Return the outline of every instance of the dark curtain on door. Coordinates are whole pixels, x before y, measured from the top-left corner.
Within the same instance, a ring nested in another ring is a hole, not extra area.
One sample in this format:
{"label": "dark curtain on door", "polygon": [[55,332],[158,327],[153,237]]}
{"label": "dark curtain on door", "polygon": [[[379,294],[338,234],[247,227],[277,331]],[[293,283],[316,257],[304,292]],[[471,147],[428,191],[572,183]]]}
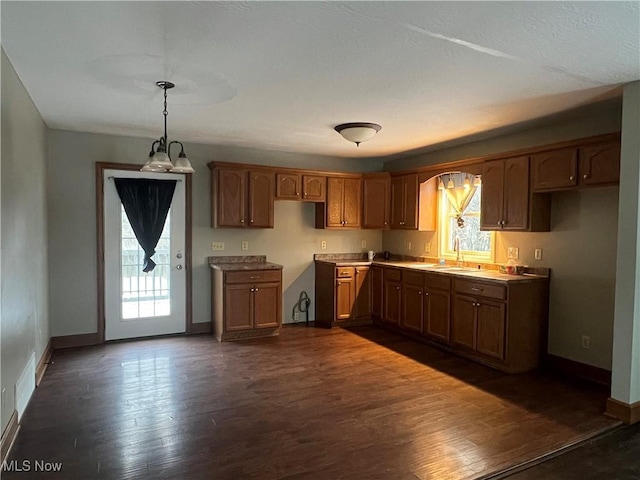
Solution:
{"label": "dark curtain on door", "polygon": [[151,258],[155,253],[155,249],[163,230],[168,212],[171,204],[176,185],[176,180],[160,180],[144,179],[114,178],[115,185],[133,231],[140,245],[145,253],[143,271],[148,273],[154,269],[156,264]]}

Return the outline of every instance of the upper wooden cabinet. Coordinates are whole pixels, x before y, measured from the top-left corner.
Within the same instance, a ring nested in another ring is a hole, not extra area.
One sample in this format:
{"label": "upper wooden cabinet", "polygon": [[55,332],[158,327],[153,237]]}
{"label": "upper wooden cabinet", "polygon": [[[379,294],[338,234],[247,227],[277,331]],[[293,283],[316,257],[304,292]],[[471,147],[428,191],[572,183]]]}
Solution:
{"label": "upper wooden cabinet", "polygon": [[580,187],[617,184],[619,180],[620,158],[620,143],[616,141],[607,143],[574,148],[570,148],[537,154],[532,156],[532,188],[534,192],[561,190]]}
{"label": "upper wooden cabinet", "polygon": [[275,198],[283,200],[299,200],[301,197],[301,175],[296,173],[282,173],[278,172],[276,175],[276,191]]}
{"label": "upper wooden cabinet", "polygon": [[273,228],[274,223],[273,217],[275,192],[274,185],[275,181],[273,172],[269,170],[249,170],[213,166],[211,170],[212,222],[213,228],[226,227],[240,227]]}
{"label": "upper wooden cabinet", "polygon": [[363,203],[362,228],[369,229],[388,229],[390,221],[390,188],[391,180],[389,174],[384,173],[382,174],[365,174],[363,177]]}
{"label": "upper wooden cabinet", "polygon": [[578,150],[575,148],[564,149],[536,154],[531,157],[532,169],[532,189],[535,191],[544,191],[567,188],[576,186],[578,181]]}
{"label": "upper wooden cabinet", "polygon": [[620,171],[620,142],[615,142],[602,145],[579,148],[579,161],[580,183],[585,186],[589,186],[615,184],[619,183]]}
{"label": "upper wooden cabinet", "polygon": [[306,201],[315,202],[324,202],[326,198],[326,185],[327,181],[326,177],[317,175],[310,175],[302,174],[302,199]]}
{"label": "upper wooden cabinet", "polygon": [[325,203],[318,203],[316,209],[316,228],[360,228],[361,224],[361,195],[362,181],[360,177],[327,177],[327,197]]}
{"label": "upper wooden cabinet", "polygon": [[418,229],[418,174],[408,174],[408,175],[396,176],[391,178],[391,228],[396,229]]}
{"label": "upper wooden cabinet", "polygon": [[519,157],[510,159],[487,162],[483,164],[482,173],[481,229],[488,230],[524,230],[528,229],[529,199],[529,157]]}

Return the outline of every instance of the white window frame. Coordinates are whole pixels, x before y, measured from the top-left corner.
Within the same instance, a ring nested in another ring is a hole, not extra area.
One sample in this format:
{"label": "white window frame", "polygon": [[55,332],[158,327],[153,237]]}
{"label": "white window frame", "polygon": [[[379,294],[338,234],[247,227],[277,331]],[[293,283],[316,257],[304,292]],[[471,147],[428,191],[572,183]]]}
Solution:
{"label": "white window frame", "polygon": [[[438,203],[439,203],[438,216],[439,246],[439,258],[456,261],[457,255],[454,250],[449,248],[450,222],[450,218],[455,217],[456,214],[447,198],[445,190],[439,190]],[[490,248],[488,252],[461,250],[461,254],[463,262],[495,263],[496,236],[494,231],[490,231]],[[475,213],[465,213],[465,216],[475,216],[480,217],[480,212]],[[481,194],[480,189],[476,194]]]}

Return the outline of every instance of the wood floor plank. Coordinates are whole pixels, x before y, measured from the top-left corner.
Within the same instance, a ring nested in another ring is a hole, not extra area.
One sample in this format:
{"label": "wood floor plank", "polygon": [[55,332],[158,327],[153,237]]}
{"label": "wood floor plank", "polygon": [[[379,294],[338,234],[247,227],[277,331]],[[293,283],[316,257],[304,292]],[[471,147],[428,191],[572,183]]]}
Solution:
{"label": "wood floor plank", "polygon": [[[601,415],[608,391],[538,373],[507,375],[372,326],[329,330],[304,326],[283,327],[280,336],[233,343],[219,343],[209,336],[162,338],[57,351],[27,410],[9,460],[41,460],[63,463],[62,474],[30,472],[30,478],[100,479],[167,478],[194,479],[456,479],[475,478],[527,460],[619,423]],[[2,479],[26,478],[16,471],[5,471]]]}

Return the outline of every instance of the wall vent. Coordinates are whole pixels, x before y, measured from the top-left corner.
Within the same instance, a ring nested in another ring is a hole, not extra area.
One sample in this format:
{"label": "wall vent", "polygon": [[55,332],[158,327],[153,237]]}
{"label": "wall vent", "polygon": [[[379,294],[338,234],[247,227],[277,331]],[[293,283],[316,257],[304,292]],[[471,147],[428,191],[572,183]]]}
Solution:
{"label": "wall vent", "polygon": [[18,420],[19,422],[24,412],[35,389],[35,369],[36,365],[35,358],[35,353],[33,353],[30,358],[30,359],[15,385],[15,394],[16,408],[18,415]]}

